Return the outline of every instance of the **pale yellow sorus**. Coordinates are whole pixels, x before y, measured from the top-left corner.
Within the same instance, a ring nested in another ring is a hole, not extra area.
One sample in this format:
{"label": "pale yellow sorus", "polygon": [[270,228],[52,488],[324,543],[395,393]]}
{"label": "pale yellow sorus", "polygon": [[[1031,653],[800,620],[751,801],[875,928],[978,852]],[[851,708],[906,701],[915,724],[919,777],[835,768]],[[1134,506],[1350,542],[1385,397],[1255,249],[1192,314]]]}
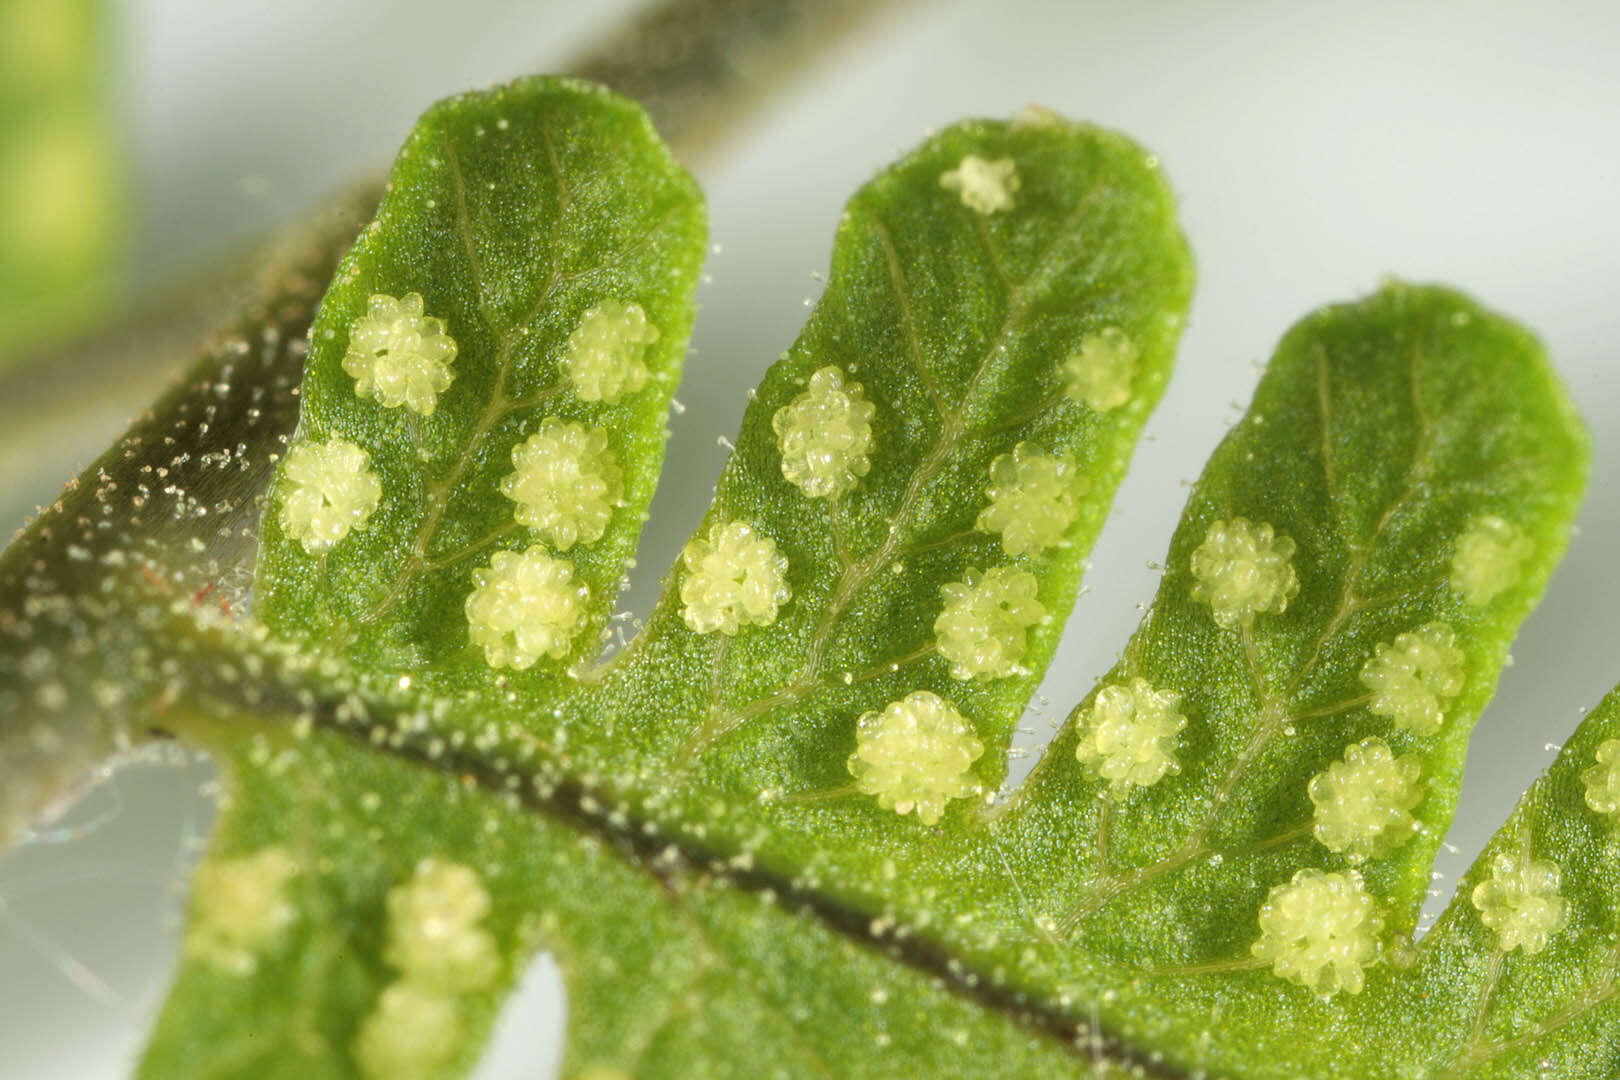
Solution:
{"label": "pale yellow sorus", "polygon": [[646,383],[649,373],[644,360],[647,348],[660,339],[659,329],[648,321],[645,311],[637,304],[610,299],[588,309],[567,342],[562,366],[581,400],[615,403],[622,397],[638,392]]}
{"label": "pale yellow sorus", "polygon": [[810,497],[834,497],[853,489],[870,469],[870,454],[873,438],[872,420],[876,407],[864,398],[861,383],[846,383],[841,369],[828,365],[811,374],[807,389],[775,412],[771,425],[777,436],[783,475]]}
{"label": "pale yellow sorus", "polygon": [[391,409],[402,405],[424,416],[435,413],[438,395],[448,388],[454,377],[451,367],[459,349],[440,318],[424,316],[424,301],[420,294],[411,292],[400,298],[381,293],[370,296],[367,313],[355,319],[350,326],[348,350],[342,362],[343,370],[356,380],[355,392],[362,397],[375,397],[380,404]]}
{"label": "pale yellow sorus", "polygon": [[944,607],[933,626],[939,653],[952,664],[951,675],[963,681],[975,677],[998,678],[1016,673],[1027,649],[1027,629],[1042,620],[1047,612],[1037,598],[1038,581],[1030,572],[1011,567],[996,567],[984,572],[970,566],[962,581],[941,586]]}
{"label": "pale yellow sorus", "polygon": [[1218,519],[1210,523],[1204,540],[1191,556],[1190,567],[1195,579],[1191,594],[1194,600],[1210,604],[1216,623],[1225,628],[1251,624],[1257,613],[1282,613],[1299,589],[1299,581],[1291,561],[1296,546],[1289,536],[1277,535],[1269,523],[1256,524],[1238,516],[1229,521]]}
{"label": "pale yellow sorus", "polygon": [[1314,807],[1314,835],[1327,849],[1343,854],[1353,865],[1388,853],[1404,844],[1418,827],[1412,813],[1423,797],[1419,781],[1423,767],[1416,756],[1395,756],[1385,741],[1372,736],[1347,747],[1342,761],[1334,762],[1309,782],[1308,793]]}
{"label": "pale yellow sorus", "polygon": [[963,204],[975,212],[985,215],[1014,208],[1013,196],[1019,190],[1020,181],[1015,162],[1009,158],[989,160],[972,154],[963,157],[956,168],[945,172],[940,177],[940,187],[958,193]]}
{"label": "pale yellow sorus", "polygon": [[495,553],[488,567],[474,570],[474,589],[464,602],[471,643],[484,649],[489,666],[526,670],[543,657],[562,659],[569,653],[573,639],[584,620],[589,593],[587,586],[574,580],[572,563],[552,556],[537,544],[522,552],[502,551]]}
{"label": "pale yellow sorus", "polygon": [[947,701],[928,691],[916,691],[878,711],[869,711],[859,718],[856,728],[857,748],[848,760],[848,768],[861,792],[877,797],[879,805],[902,815],[914,812],[924,824],[936,824],[950,800],[976,794],[980,789],[970,770],[985,748],[968,721]]}
{"label": "pale yellow sorus", "polygon": [[1077,496],[1084,494],[1088,486],[1068,457],[1048,455],[1032,443],[1018,443],[1010,454],[998,455],[990,465],[989,505],[980,512],[975,525],[981,531],[1001,534],[1003,550],[1011,557],[1033,555],[1060,543],[1078,515]]}
{"label": "pale yellow sorus", "polygon": [[1312,868],[1297,871],[1289,883],[1273,887],[1258,914],[1261,934],[1250,950],[1255,957],[1271,965],[1275,974],[1298,984],[1325,998],[1342,991],[1357,994],[1365,987],[1364,969],[1378,963],[1382,955],[1381,941],[1382,917],[1376,899],[1365,887],[1358,872],[1326,872]]}
{"label": "pale yellow sorus", "polygon": [[1421,735],[1431,735],[1444,724],[1445,710],[1465,685],[1465,654],[1456,644],[1455,634],[1447,623],[1435,621],[1396,636],[1392,643],[1380,643],[1361,671],[1360,680],[1372,693],[1371,712],[1391,718],[1400,726]]}
{"label": "pale yellow sorus", "polygon": [[1581,776],[1585,789],[1585,800],[1588,806],[1597,813],[1620,819],[1620,740],[1611,738],[1600,744],[1595,753],[1595,764],[1583,771]]}
{"label": "pale yellow sorus", "polygon": [[1481,515],[1473,520],[1457,542],[1451,565],[1450,585],[1469,604],[1479,606],[1487,604],[1500,593],[1516,584],[1520,578],[1522,563],[1534,552],[1534,544],[1517,526],[1496,515]]}
{"label": "pale yellow sorus", "polygon": [[1064,361],[1060,370],[1068,397],[1083,401],[1092,409],[1102,411],[1115,409],[1129,401],[1138,358],[1138,347],[1120,328],[1111,326],[1083,338],[1079,349]]}
{"label": "pale yellow sorus", "polygon": [[500,966],[495,939],[480,925],[491,909],[491,898],[474,869],[458,863],[428,857],[418,864],[410,880],[391,889],[386,900],[388,938],[383,958],[410,981],[446,992],[459,992],[486,987],[495,980]]}
{"label": "pale yellow sorus", "polygon": [[1015,130],[1034,129],[1051,129],[1063,127],[1067,122],[1060,114],[1046,107],[1031,103],[1021,107],[1011,118],[1011,125]]}
{"label": "pale yellow sorus", "polygon": [[1109,782],[1109,796],[1115,800],[1126,798],[1135,788],[1152,786],[1169,773],[1180,770],[1174,756],[1178,735],[1187,725],[1187,717],[1178,710],[1180,695],[1174,691],[1156,689],[1144,678],[1136,677],[1127,684],[1108,685],[1099,690],[1089,708],[1079,716],[1076,758],[1091,773]]}
{"label": "pale yellow sorus", "polygon": [[267,847],[249,855],[227,858],[211,858],[200,865],[194,874],[190,902],[191,919],[184,941],[184,953],[223,973],[241,976],[251,975],[257,969],[259,954],[272,945],[280,932],[295,919],[296,911],[286,894],[286,885],[298,872],[298,863],[281,847]]}
{"label": "pale yellow sorus", "polygon": [[372,1012],[363,1021],[351,1047],[356,1062],[366,1080],[433,1080],[442,1076],[462,1044],[463,1022],[456,998],[408,981],[390,983],[381,993]]}
{"label": "pale yellow sorus", "polygon": [[1515,852],[1501,852],[1492,859],[1490,878],[1478,884],[1471,893],[1471,902],[1480,913],[1481,921],[1496,934],[1498,948],[1504,952],[1521,949],[1527,954],[1539,953],[1568,922],[1568,903],[1559,893],[1561,871],[1554,862],[1529,858],[1528,850]]}
{"label": "pale yellow sorus", "polygon": [[278,517],[283,532],[313,554],[323,552],[346,538],[352,529],[363,528],[381,500],[382,488],[368,453],[357,445],[337,436],[323,442],[305,441],[291,445],[281,465],[284,486]]}
{"label": "pale yellow sorus", "polygon": [[623,493],[623,474],[604,430],[547,416],[533,434],[513,448],[512,459],[515,471],[501,480],[500,492],[517,503],[515,518],[520,523],[531,528],[558,550],[566,551],[577,543],[590,543],[600,539]]}
{"label": "pale yellow sorus", "polygon": [[762,535],[744,521],[715,522],[706,533],[689,540],[682,557],[686,572],[680,587],[684,622],[694,632],[733,635],[744,625],[768,625],[775,621],[779,607],[792,597],[786,579],[788,560],[777,552],[774,540]]}
{"label": "pale yellow sorus", "polygon": [[495,938],[480,925],[492,908],[489,895],[476,871],[459,863],[431,858],[420,861],[410,879],[390,890],[386,899],[387,935],[384,957],[400,976],[382,991],[374,1008],[361,1025],[352,1047],[362,1073],[371,1080],[424,1080],[441,1075],[460,1048],[464,1029],[460,995],[493,986],[501,970]]}

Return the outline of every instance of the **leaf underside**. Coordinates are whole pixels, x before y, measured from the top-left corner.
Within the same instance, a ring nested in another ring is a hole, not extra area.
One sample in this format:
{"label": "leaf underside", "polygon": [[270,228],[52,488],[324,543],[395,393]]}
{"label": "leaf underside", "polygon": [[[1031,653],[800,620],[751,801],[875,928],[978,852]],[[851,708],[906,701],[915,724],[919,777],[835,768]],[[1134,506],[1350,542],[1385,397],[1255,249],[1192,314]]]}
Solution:
{"label": "leaf underside", "polygon": [[[406,145],[377,221],[340,268],[313,330],[298,441],[344,436],[367,448],[383,482],[377,517],[324,555],[310,555],[276,523],[282,485],[270,493],[254,603],[274,637],[158,604],[148,622],[170,635],[162,723],[215,749],[231,782],[208,871],[274,848],[290,855],[289,917],[242,972],[191,948],[143,1066],[146,1075],[366,1075],[353,1057],[388,988],[405,979],[388,944],[391,898],[428,858],[470,866],[488,894],[498,974],[453,998],[453,1032],[415,1060],[426,1076],[472,1065],[502,996],[535,948],[555,953],[570,985],[568,1075],[915,1075],[1526,1076],[1556,1051],[1561,1076],[1612,1075],[1613,847],[1577,782],[1620,707],[1596,712],[1503,836],[1561,864],[1573,917],[1544,954],[1502,953],[1463,892],[1431,934],[1413,940],[1432,858],[1453,812],[1468,730],[1491,694],[1510,641],[1561,554],[1584,478],[1585,437],[1535,340],[1450,290],[1401,285],[1306,318],[1285,337],[1246,415],[1211,458],[1172,541],[1160,594],[1103,687],[1141,679],[1180,696],[1175,771],[1122,797],[1075,760],[1090,696],[1011,800],[953,799],[936,826],[886,808],[850,783],[857,718],[920,689],[952,702],[984,747],[970,778],[987,793],[1004,778],[1007,745],[1051,652],[1134,441],[1163,388],[1190,291],[1190,264],[1157,163],[1123,138],[1042,115],[950,127],[856,193],[840,223],[827,290],[798,342],[764,375],[700,531],[741,520],[785,555],[790,596],[764,624],[701,634],[689,624],[680,563],[645,629],[605,661],[600,646],[661,458],[663,416],[679,370],[704,235],[696,191],[629,104],[567,81],[536,80],[436,107]],[[497,487],[517,442],[545,415],[607,429],[626,471],[625,496],[602,539],[563,553],[590,588],[590,612],[568,653],[517,672],[489,667],[462,614],[473,571],[499,550],[535,546]],[[1250,961],[1261,903],[1299,868],[1348,869],[1312,832],[1308,782],[1359,740],[1375,736],[1422,765],[1414,835],[1356,868],[1385,913],[1387,955],[1360,992],[1323,999]],[[457,379],[428,417],[357,396],[341,365],[348,329],[374,292],[418,292],[458,339]],[[773,419],[831,365],[873,403],[871,466],[847,493],[812,499],[785,478]],[[1048,620],[1029,627],[1018,668],[994,678],[959,679],[936,642],[942,587],[997,566],[1031,573]],[[1240,517],[1289,537],[1300,587],[1285,606],[1224,627],[1194,594],[1191,560],[1213,523]],[[1454,633],[1466,676],[1436,733],[1416,734],[1374,711],[1360,675],[1381,644],[1436,621]],[[660,329],[645,391],[613,408],[579,401],[559,374],[559,355],[589,305],[633,298]],[[993,463],[1022,444],[1072,461],[1074,514],[1058,545],[1015,555],[977,525]],[[1451,582],[1457,540],[1484,515],[1504,518],[1529,545],[1508,587],[1476,604]],[[1108,407],[1065,394],[1060,365],[1112,329],[1138,353],[1126,400]],[[1010,205],[976,209],[960,181],[968,158],[1016,167]]]}
{"label": "leaf underside", "polygon": [[[375,220],[340,266],[313,324],[296,443],[340,436],[366,449],[386,495],[378,519],[329,551],[312,554],[283,533],[278,514],[266,514],[255,607],[267,625],[283,637],[334,642],[361,668],[422,672],[439,694],[490,687],[489,668],[467,644],[461,608],[475,567],[497,551],[534,543],[534,531],[519,524],[498,484],[513,469],[512,450],[547,417],[613,432],[613,449],[626,466],[619,505],[600,539],[569,552],[577,575],[592,590],[585,628],[576,638],[587,651],[600,635],[653,491],[667,433],[664,422],[690,335],[692,300],[706,235],[701,198],[691,177],[675,163],[638,106],[580,83],[560,80],[519,83],[499,92],[450,99],[425,115],[402,151]],[[367,312],[370,296],[414,294],[457,342],[454,378],[429,416],[355,397],[355,379],[343,369],[351,324]],[[613,297],[638,304],[659,334],[644,358],[649,386],[617,401],[590,401],[573,392],[560,367],[570,334],[593,307]],[[538,670],[517,676],[514,686],[543,681]],[[282,499],[285,482],[271,491],[272,508]]]}

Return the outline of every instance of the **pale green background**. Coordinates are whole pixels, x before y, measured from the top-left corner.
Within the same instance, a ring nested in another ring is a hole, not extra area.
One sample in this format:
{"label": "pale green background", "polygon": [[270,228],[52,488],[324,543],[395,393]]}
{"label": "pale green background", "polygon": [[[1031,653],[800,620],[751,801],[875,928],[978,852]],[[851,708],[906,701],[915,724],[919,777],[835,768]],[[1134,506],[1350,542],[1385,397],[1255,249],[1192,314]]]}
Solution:
{"label": "pale green background", "polygon": [[[1455,283],[1539,329],[1552,350],[1596,436],[1596,467],[1581,530],[1479,728],[1458,819],[1436,889],[1448,887],[1575,722],[1620,676],[1620,437],[1620,381],[1614,374],[1620,323],[1620,9],[1611,3],[1211,2],[1066,3],[996,0],[916,7],[848,43],[743,133],[726,159],[706,171],[716,248],[672,444],[632,600],[640,609],[703,504],[745,401],[741,390],[790,342],[816,292],[842,198],[933,126],[965,114],[1004,114],[1032,101],[1131,132],[1160,154],[1178,191],[1202,276],[1178,371],[1095,555],[1093,573],[1023,742],[1034,747],[1113,658],[1157,584],[1156,569],[1191,479],[1248,396],[1260,364],[1286,326],[1311,306],[1367,292],[1386,274]],[[415,114],[440,94],[559,63],[630,3],[538,4],[516,0],[430,2],[124,0],[124,107],[139,171],[140,275],[149,282],[197,268],[354,175],[383,164]],[[108,821],[69,843],[39,843],[0,861],[0,1077],[85,1078],[120,1075],[161,997],[177,932],[178,870],[207,827],[206,767],[163,764],[128,770],[70,819]],[[545,1076],[564,1007],[553,968],[541,964],[511,1006],[486,1076]],[[67,431],[33,476],[7,476],[0,500],[13,521],[115,433]]]}

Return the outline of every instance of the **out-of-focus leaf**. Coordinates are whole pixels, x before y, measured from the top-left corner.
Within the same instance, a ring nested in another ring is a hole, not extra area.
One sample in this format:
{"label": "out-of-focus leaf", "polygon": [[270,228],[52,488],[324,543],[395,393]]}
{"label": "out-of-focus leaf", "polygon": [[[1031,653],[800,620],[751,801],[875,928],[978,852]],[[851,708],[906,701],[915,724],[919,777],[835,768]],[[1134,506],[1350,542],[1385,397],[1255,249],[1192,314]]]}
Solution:
{"label": "out-of-focus leaf", "polygon": [[121,276],[123,175],[110,113],[106,9],[101,0],[3,0],[0,4],[0,364],[10,360],[44,336],[58,333],[98,313]]}

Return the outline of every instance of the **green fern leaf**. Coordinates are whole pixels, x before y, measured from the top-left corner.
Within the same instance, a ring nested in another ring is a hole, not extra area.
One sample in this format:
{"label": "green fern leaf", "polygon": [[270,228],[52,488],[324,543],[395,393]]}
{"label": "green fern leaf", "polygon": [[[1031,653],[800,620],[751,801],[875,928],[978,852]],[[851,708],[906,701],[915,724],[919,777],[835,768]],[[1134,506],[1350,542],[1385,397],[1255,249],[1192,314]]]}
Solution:
{"label": "green fern leaf", "polygon": [[[181,974],[142,1065],[143,1075],[458,1076],[475,1063],[504,997],[536,949],[558,957],[571,997],[565,1075],[1450,1077],[1609,1076],[1615,1067],[1612,837],[1620,780],[1613,701],[1594,714],[1483,858],[1433,932],[1418,933],[1433,857],[1453,813],[1468,733],[1566,541],[1585,476],[1587,439],[1535,340],[1452,290],[1399,284],[1308,317],[1285,337],[1249,408],[1196,483],[1144,624],[1022,785],[1002,796],[1010,737],[1047,664],[1136,437],[1164,387],[1191,290],[1191,265],[1157,161],[1125,139],[1040,112],[949,127],[859,190],[840,221],[827,288],[801,337],[761,380],[707,512],[635,640],[614,648],[614,604],[653,491],[705,239],[701,198],[634,105],[576,81],[531,80],[435,106],[405,144],[376,219],[336,269],[311,331],[295,432],[276,463],[176,449],[168,489],[105,459],[93,494],[114,524],[48,514],[0,563],[14,710],[0,716],[9,834],[87,760],[145,726],[210,747],[228,777],[223,821],[193,884]],[[189,415],[217,386],[226,416],[248,415],[275,375],[233,368],[176,399],[192,439],[222,414]],[[256,564],[243,507],[206,498],[213,470],[235,468],[266,488]],[[134,531],[153,512],[198,556],[189,572]]]}

